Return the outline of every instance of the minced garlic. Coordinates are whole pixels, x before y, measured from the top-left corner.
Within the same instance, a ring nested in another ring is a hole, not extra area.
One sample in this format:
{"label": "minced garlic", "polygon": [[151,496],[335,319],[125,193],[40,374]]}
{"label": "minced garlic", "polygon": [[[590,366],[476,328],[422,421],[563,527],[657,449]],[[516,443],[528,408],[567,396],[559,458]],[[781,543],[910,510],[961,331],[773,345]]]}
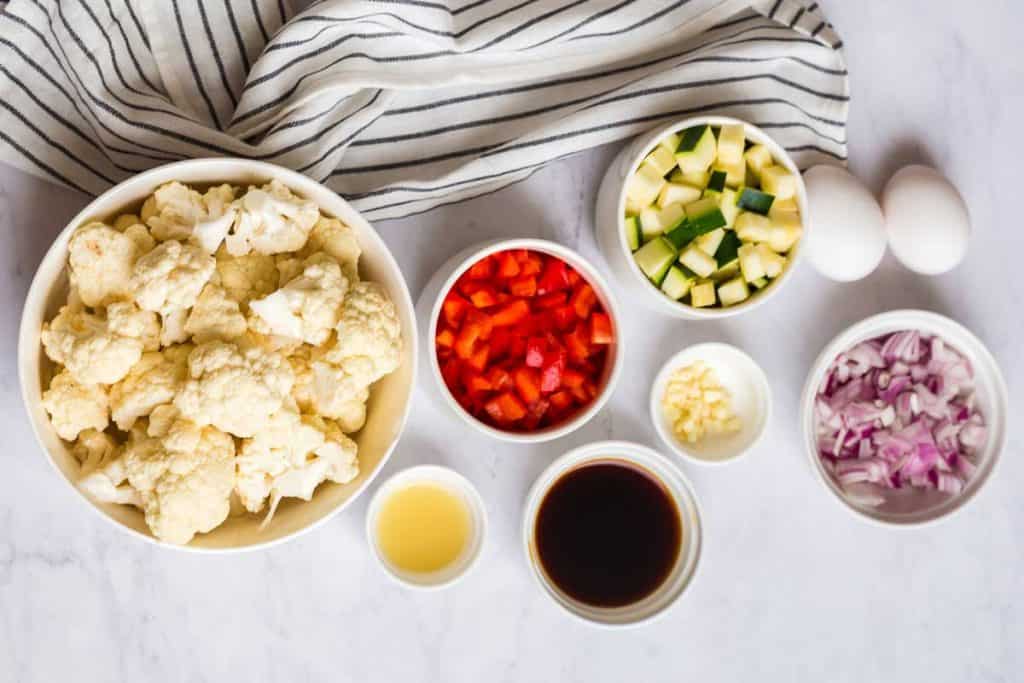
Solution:
{"label": "minced garlic", "polygon": [[714,371],[703,362],[698,360],[675,370],[669,378],[662,400],[662,408],[667,419],[671,424],[676,438],[685,443],[695,443],[707,435],[729,434],[740,430],[740,420],[731,410],[729,393],[720,383]]}

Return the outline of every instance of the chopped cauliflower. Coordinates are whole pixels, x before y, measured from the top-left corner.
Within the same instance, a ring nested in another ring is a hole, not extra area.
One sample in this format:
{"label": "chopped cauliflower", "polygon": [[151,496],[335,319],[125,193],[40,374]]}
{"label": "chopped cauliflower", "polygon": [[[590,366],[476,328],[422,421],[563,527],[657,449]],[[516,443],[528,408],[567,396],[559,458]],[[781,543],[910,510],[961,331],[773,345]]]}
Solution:
{"label": "chopped cauliflower", "polygon": [[226,184],[210,188],[204,195],[178,182],[171,182],[157,189],[152,198],[152,206],[144,208],[144,218],[154,237],[160,241],[192,239],[205,252],[211,254],[217,250],[236,218],[237,210],[233,204],[235,190]]}
{"label": "chopped cauliflower", "polygon": [[112,223],[112,227],[116,230],[123,233],[131,226],[141,224],[142,222],[141,218],[137,215],[133,214],[122,214],[116,218]]}
{"label": "chopped cauliflower", "polygon": [[156,407],[163,405],[170,404],[188,376],[187,358],[193,347],[189,345],[180,345],[167,348],[162,351],[143,354],[139,362],[135,364],[125,378],[110,388],[110,406],[113,420],[122,431],[129,431],[138,419],[149,416]]}
{"label": "chopped cauliflower", "polygon": [[295,378],[290,366],[281,354],[254,347],[241,351],[237,345],[220,341],[212,341],[199,345],[190,353],[188,361],[190,378],[174,399],[174,404],[184,416],[201,426],[212,425],[221,430],[240,437],[250,437],[261,430],[268,417],[279,409],[291,390]]}
{"label": "chopped cauliflower", "polygon": [[106,390],[100,385],[82,385],[67,370],[63,370],[52,378],[49,388],[42,396],[42,405],[49,415],[52,423],[60,438],[69,441],[74,441],[82,431],[90,429],[103,431],[109,423],[109,402]]}
{"label": "chopped cauliflower", "polygon": [[156,242],[144,224],[136,224],[128,227],[123,231],[124,236],[132,240],[135,245],[137,255],[140,256],[145,254],[152,250],[155,246]]}
{"label": "chopped cauliflower", "polygon": [[216,267],[220,280],[220,284],[230,298],[239,303],[243,311],[247,311],[250,300],[264,297],[277,289],[279,281],[278,273],[273,256],[255,253],[239,256],[232,256],[223,249],[216,256]]}
{"label": "chopped cauliflower", "polygon": [[133,266],[139,253],[134,241],[120,232],[102,223],[94,222],[79,228],[69,241],[69,265],[71,282],[78,290],[83,302],[90,307],[104,306],[112,301],[131,298],[132,286],[131,278]]}
{"label": "chopped cauliflower", "polygon": [[299,339],[314,346],[319,346],[327,341],[338,322],[341,305],[350,284],[335,260],[322,252],[310,257],[300,275],[266,298],[250,302],[250,309],[256,314],[254,328],[258,332]]}
{"label": "chopped cauliflower", "polygon": [[227,251],[233,255],[244,255],[253,251],[263,254],[274,254],[299,250],[303,248],[314,225],[321,216],[316,204],[295,195],[284,185],[276,179],[261,188],[251,187],[236,203],[240,210],[230,233],[225,240]]}
{"label": "chopped cauliflower", "polygon": [[366,402],[369,396],[369,387],[373,380],[373,368],[370,363],[356,359],[346,362],[346,367],[335,366],[321,360],[311,358],[310,353],[304,353],[306,347],[289,357],[295,377],[292,395],[303,412],[320,415],[335,420],[343,432],[352,433],[362,428],[366,417]]}
{"label": "chopped cauliflower", "polygon": [[170,310],[162,313],[161,318],[160,345],[164,346],[168,346],[185,342],[188,337],[185,327],[189,314],[188,308]]}
{"label": "chopped cauliflower", "polygon": [[43,326],[41,340],[47,355],[53,361],[64,365],[69,373],[79,384],[112,384],[122,379],[141,356],[144,344],[140,339],[122,336],[110,330],[106,320],[82,310],[73,312],[65,305],[53,320]]}
{"label": "chopped cauliflower", "polygon": [[326,354],[326,361],[343,368],[355,358],[365,359],[372,367],[372,382],[395,370],[399,366],[401,350],[400,324],[395,306],[381,286],[370,282],[360,282],[353,287],[345,299],[337,328],[337,338],[335,344]]}
{"label": "chopped cauliflower", "polygon": [[[217,527],[227,518],[230,508],[229,500],[235,480],[235,444],[230,435],[212,427],[202,427],[186,420],[163,418],[151,423],[145,435],[139,426],[133,429],[125,451],[124,459],[129,482],[139,494],[147,523],[155,536],[166,543],[187,544],[196,533],[205,533]],[[156,409],[162,413],[174,413],[174,409],[167,405]]]}
{"label": "chopped cauliflower", "polygon": [[135,302],[143,309],[162,313],[191,307],[214,272],[216,264],[214,257],[205,253],[197,247],[172,240],[164,242],[136,262],[132,278]]}
{"label": "chopped cauliflower", "polygon": [[353,230],[348,226],[336,219],[321,216],[311,231],[306,248],[311,254],[321,250],[337,261],[348,278],[354,282],[358,281],[358,261],[361,255],[361,250]]}
{"label": "chopped cauliflower", "polygon": [[237,302],[228,297],[224,289],[216,284],[207,284],[194,305],[184,327],[185,333],[193,338],[196,343],[217,339],[229,341],[244,334],[247,328],[246,319],[241,313]]}
{"label": "chopped cauliflower", "polygon": [[110,331],[121,336],[139,339],[143,344],[144,351],[157,351],[160,347],[161,323],[156,313],[140,309],[135,303],[128,301],[111,303],[107,307],[107,326]]}
{"label": "chopped cauliflower", "polygon": [[80,489],[97,502],[142,506],[141,496],[127,481],[127,475],[121,446],[108,434],[91,429],[83,432],[71,451],[81,463],[81,467],[77,484]]}

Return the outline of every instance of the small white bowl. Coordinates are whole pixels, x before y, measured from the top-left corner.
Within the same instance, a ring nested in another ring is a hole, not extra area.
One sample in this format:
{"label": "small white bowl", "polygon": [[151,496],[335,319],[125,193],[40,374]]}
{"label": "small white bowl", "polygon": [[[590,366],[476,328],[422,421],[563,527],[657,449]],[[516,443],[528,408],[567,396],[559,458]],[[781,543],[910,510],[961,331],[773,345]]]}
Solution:
{"label": "small white bowl", "polygon": [[[657,312],[684,319],[718,319],[733,316],[753,309],[777,294],[796,268],[802,256],[802,244],[806,240],[810,221],[806,191],[799,169],[785,149],[756,126],[734,118],[719,116],[702,116],[679,121],[642,135],[622,150],[609,167],[599,189],[595,213],[595,229],[599,247],[618,283],[622,285],[629,297],[641,302]],[[787,266],[779,277],[774,279],[765,289],[754,293],[743,303],[723,308],[697,308],[669,299],[654,286],[639,268],[626,241],[622,221],[625,211],[627,179],[666,135],[697,125],[721,126],[741,123],[745,128],[747,140],[764,145],[770,150],[774,160],[789,170],[797,178],[797,193],[796,198],[804,229],[803,237],[790,251]]]}
{"label": "small white bowl", "polygon": [[[177,551],[228,552],[265,548],[319,527],[339,512],[363,491],[389,457],[404,428],[410,406],[417,365],[416,323],[414,309],[401,269],[374,228],[339,195],[304,175],[275,165],[243,159],[217,158],[176,162],[133,176],[94,199],[58,235],[37,269],[26,298],[19,331],[18,362],[21,393],[36,439],[60,478],[89,509],[130,535]],[[53,365],[41,350],[40,335],[43,322],[52,318],[66,301],[68,290],[68,243],[76,228],[90,221],[110,219],[122,213],[137,211],[143,200],[162,184],[173,181],[202,186],[223,183],[242,185],[265,183],[274,178],[301,196],[316,203],[324,214],[337,218],[352,227],[361,248],[360,271],[363,277],[382,285],[396,304],[404,346],[400,368],[372,386],[365,427],[353,436],[359,447],[360,472],[356,479],[346,484],[324,483],[318,488],[311,501],[283,500],[269,528],[260,529],[260,519],[250,515],[231,517],[209,533],[197,535],[187,546],[163,544],[150,533],[141,511],[131,506],[96,503],[75,486],[80,466],[69,445],[59,439],[41,403],[41,392],[53,373]]]}
{"label": "small white bowl", "polygon": [[[579,447],[558,458],[539,476],[528,493],[522,523],[522,538],[525,555],[533,576],[545,594],[568,613],[589,624],[610,628],[633,626],[648,622],[662,614],[677,601],[694,580],[701,555],[703,540],[701,507],[687,478],[664,456],[645,446],[625,441],[604,441]],[[576,600],[564,593],[549,579],[540,562],[534,536],[537,515],[547,491],[566,473],[590,462],[608,462],[617,460],[627,462],[648,472],[662,483],[672,498],[680,515],[682,542],[676,563],[663,584],[650,595],[635,604],[612,608],[596,607]]]}
{"label": "small white bowl", "polygon": [[[1006,385],[996,361],[982,342],[962,325],[942,315],[922,310],[897,310],[873,316],[855,324],[838,335],[827,345],[812,365],[801,398],[801,427],[805,448],[811,467],[839,504],[859,518],[891,528],[917,527],[935,522],[951,515],[973,500],[992,475],[1007,442],[1008,395]],[[988,441],[977,457],[977,470],[959,494],[952,496],[934,491],[903,489],[890,493],[884,503],[876,507],[859,504],[847,497],[821,463],[815,436],[816,430],[814,404],[817,393],[828,368],[838,355],[858,343],[901,330],[917,330],[938,336],[962,354],[971,363],[974,373],[977,406],[988,428]]]}
{"label": "small white bowl", "polygon": [[[369,505],[366,517],[366,534],[373,556],[386,574],[400,584],[408,588],[423,590],[434,590],[450,586],[468,574],[475,565],[481,553],[487,529],[487,514],[479,492],[464,476],[448,468],[434,465],[420,465],[400,471],[384,482],[375,493]],[[437,571],[428,573],[409,572],[393,565],[381,550],[377,532],[378,518],[383,505],[391,495],[403,488],[417,484],[430,484],[439,486],[459,497],[465,505],[471,520],[471,533],[469,541],[459,556],[452,564]]]}
{"label": "small white bowl", "polygon": [[[423,365],[422,385],[433,387],[455,414],[478,431],[503,441],[522,444],[549,441],[571,433],[585,424],[602,408],[614,390],[622,368],[624,356],[623,336],[619,327],[618,305],[610,287],[598,271],[577,252],[555,242],[531,238],[491,240],[462,250],[443,264],[423,289],[417,304],[420,333],[421,352],[427,360]],[[548,254],[559,258],[577,270],[594,289],[599,301],[611,319],[615,337],[607,353],[605,368],[599,386],[599,393],[587,408],[564,422],[532,432],[510,432],[487,425],[466,411],[454,398],[445,383],[437,358],[435,339],[444,298],[464,272],[483,257],[502,251],[524,249]]]}
{"label": "small white bowl", "polygon": [[[748,355],[736,347],[722,343],[703,343],[686,348],[669,359],[659,372],[652,387],[650,398],[650,412],[652,421],[661,439],[676,453],[687,460],[704,465],[718,465],[736,461],[751,451],[763,435],[772,411],[771,391],[767,377],[759,365]],[[741,430],[733,434],[708,436],[694,444],[680,442],[674,435],[672,424],[667,420],[662,407],[662,398],[671,375],[675,370],[698,360],[703,361],[714,371],[722,385],[729,393],[732,409],[741,422]]]}

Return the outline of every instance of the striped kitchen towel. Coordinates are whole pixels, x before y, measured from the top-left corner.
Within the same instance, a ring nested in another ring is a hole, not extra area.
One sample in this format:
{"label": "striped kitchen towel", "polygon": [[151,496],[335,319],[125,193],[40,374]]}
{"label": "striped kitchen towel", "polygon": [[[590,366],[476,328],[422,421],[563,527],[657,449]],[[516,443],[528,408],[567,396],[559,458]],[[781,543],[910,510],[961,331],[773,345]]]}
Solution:
{"label": "striped kitchen towel", "polygon": [[95,194],[134,173],[175,159],[237,155],[289,166],[331,186],[372,219],[400,217],[495,190],[522,179],[547,162],[645,131],[674,119],[707,112],[731,114],[767,129],[803,166],[846,159],[847,76],[839,39],[816,5],[792,0],[338,0],[318,2],[299,12],[281,0],[0,0],[0,160],[87,193]]}

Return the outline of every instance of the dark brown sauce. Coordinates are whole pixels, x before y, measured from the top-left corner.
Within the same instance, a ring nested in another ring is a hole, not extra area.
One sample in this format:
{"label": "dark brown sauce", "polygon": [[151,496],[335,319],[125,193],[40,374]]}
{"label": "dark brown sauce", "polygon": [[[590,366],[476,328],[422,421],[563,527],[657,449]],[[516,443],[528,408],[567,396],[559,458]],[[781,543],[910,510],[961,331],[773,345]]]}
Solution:
{"label": "dark brown sauce", "polygon": [[655,591],[668,577],[678,558],[682,540],[681,519],[675,503],[662,482],[641,468],[624,461],[609,459],[585,464],[562,475],[547,492],[541,503],[534,526],[534,539],[541,566],[552,582],[567,595],[581,602],[598,607],[618,607],[638,602]]}

